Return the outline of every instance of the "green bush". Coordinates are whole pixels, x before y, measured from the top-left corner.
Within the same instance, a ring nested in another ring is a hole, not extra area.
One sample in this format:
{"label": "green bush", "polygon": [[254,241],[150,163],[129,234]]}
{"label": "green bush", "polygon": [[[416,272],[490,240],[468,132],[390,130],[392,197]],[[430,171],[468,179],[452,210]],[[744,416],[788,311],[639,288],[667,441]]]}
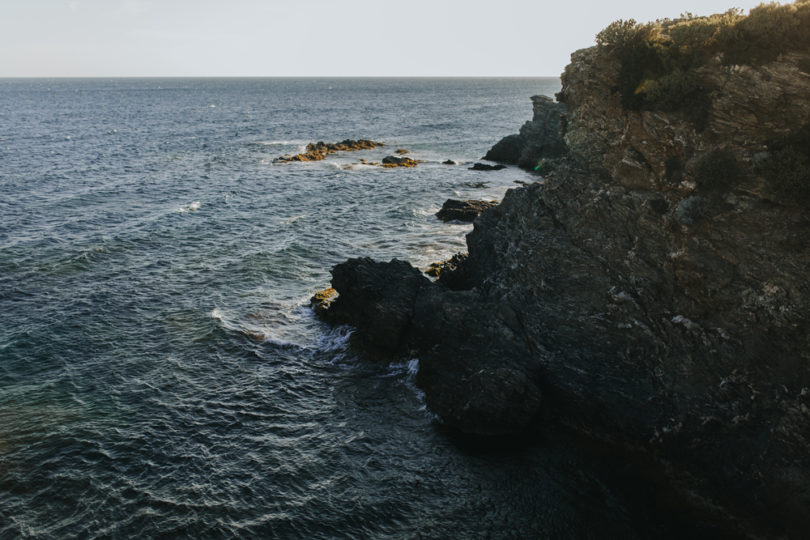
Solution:
{"label": "green bush", "polygon": [[725,148],[721,148],[708,153],[701,157],[696,164],[695,173],[695,180],[701,190],[708,191],[718,191],[728,189],[742,174],[742,170],[733,152]]}

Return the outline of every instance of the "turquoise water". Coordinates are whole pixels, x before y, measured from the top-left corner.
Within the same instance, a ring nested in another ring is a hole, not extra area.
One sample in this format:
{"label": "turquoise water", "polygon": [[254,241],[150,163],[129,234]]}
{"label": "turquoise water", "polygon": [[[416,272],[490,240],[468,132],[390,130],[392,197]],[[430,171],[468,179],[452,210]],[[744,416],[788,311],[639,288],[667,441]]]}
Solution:
{"label": "turquoise water", "polygon": [[[460,439],[437,424],[412,381],[419,360],[386,367],[359,356],[346,347],[347,328],[330,329],[315,319],[306,304],[310,295],[328,284],[330,267],[351,256],[400,257],[423,267],[461,251],[470,225],[440,223],[433,215],[447,197],[499,199],[515,182],[533,179],[515,168],[483,174],[466,168],[502,136],[514,132],[531,114],[530,94],[557,92],[558,79],[189,79],[0,80],[0,404],[0,537],[84,538],[138,536],[321,538],[344,537],[649,537],[671,527],[640,483],[629,482],[622,467],[558,435],[540,435],[503,445]],[[271,160],[316,140],[335,141],[364,137],[388,143],[385,149],[334,156],[323,162],[279,165]],[[360,157],[376,161],[399,146],[426,161],[414,169],[389,170],[355,165]],[[463,165],[441,165],[448,158]]]}

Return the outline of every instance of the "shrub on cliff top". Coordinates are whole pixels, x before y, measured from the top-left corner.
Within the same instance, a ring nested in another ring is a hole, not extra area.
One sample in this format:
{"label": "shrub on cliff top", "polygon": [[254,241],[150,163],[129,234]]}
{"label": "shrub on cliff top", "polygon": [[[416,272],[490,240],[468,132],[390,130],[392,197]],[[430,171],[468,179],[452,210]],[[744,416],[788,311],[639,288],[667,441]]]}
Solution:
{"label": "shrub on cliff top", "polygon": [[621,94],[623,106],[628,109],[677,110],[693,108],[696,101],[708,110],[707,97],[695,77],[695,70],[716,54],[721,53],[725,64],[758,64],[775,59],[781,52],[810,49],[810,0],[799,0],[792,5],[764,4],[751,10],[747,17],[738,8],[706,17],[697,17],[689,13],[676,20],[664,19],[644,24],[631,20],[614,22],[596,36],[597,46],[617,56],[620,61],[619,79],[616,90]]}

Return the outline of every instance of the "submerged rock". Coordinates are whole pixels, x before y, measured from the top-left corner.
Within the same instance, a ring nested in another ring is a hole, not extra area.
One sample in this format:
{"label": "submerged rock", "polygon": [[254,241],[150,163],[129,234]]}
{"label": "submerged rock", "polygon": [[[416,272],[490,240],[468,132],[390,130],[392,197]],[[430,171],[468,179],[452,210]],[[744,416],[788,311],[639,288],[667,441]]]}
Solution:
{"label": "submerged rock", "polygon": [[458,165],[458,162],[449,159],[444,161],[443,160],[442,164],[447,165]]}
{"label": "submerged rock", "polygon": [[337,143],[328,143],[320,142],[308,144],[304,153],[288,156],[279,157],[273,160],[273,163],[303,162],[323,160],[330,154],[340,151],[355,151],[371,149],[385,145],[382,143],[364,139],[358,140],[347,139]]}
{"label": "submerged rock", "polygon": [[448,199],[436,214],[437,217],[443,221],[451,221],[455,220],[460,221],[471,222],[486,209],[491,208],[497,205],[498,201],[468,200],[462,200]]}

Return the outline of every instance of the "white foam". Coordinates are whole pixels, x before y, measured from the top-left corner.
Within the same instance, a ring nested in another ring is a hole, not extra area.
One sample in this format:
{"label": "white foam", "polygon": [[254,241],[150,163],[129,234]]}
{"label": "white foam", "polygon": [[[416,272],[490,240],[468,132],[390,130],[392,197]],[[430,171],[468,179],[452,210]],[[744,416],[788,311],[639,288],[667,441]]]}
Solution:
{"label": "white foam", "polygon": [[266,141],[257,141],[256,144],[267,146],[299,146],[308,144],[308,141],[298,140],[270,140]]}
{"label": "white foam", "polygon": [[342,325],[331,329],[320,337],[317,346],[319,351],[332,353],[343,352],[347,347],[350,338],[354,331],[353,327],[346,325]]}
{"label": "white foam", "polygon": [[195,211],[199,209],[201,206],[201,202],[199,201],[193,201],[193,202],[186,206],[182,207],[177,210],[177,212],[183,213],[191,211]]}

